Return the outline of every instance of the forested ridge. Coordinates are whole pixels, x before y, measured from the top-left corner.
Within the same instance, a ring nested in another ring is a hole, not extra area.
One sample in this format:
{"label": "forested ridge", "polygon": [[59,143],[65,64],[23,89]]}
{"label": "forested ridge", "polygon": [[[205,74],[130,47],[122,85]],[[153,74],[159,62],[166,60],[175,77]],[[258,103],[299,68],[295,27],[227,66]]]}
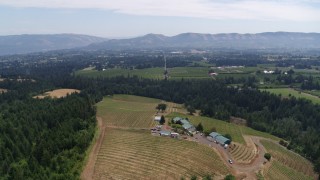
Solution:
{"label": "forested ridge", "polygon": [[46,98],[41,100],[30,98],[27,94],[32,92],[27,89],[23,94],[23,87],[29,83],[28,88],[36,85],[30,81],[22,83],[12,83],[11,88],[17,89],[8,93],[0,95],[0,175],[1,179],[78,179],[81,172],[82,165],[86,151],[94,135],[95,129],[95,109],[91,100],[87,94],[70,95],[65,98],[59,99],[52,99]]}

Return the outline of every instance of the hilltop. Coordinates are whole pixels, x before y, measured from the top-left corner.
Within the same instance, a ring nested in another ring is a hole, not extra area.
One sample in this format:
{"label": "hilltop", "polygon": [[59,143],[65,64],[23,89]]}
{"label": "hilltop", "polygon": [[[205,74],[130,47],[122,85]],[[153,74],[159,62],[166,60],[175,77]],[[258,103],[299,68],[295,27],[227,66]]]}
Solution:
{"label": "hilltop", "polygon": [[18,35],[0,36],[0,55],[17,54],[29,53],[34,52],[40,52],[53,50],[68,49],[87,46],[92,43],[96,43],[108,40],[103,38],[93,36],[74,34],[50,34],[52,35],[45,34],[39,35],[25,34],[23,35]]}
{"label": "hilltop", "polygon": [[307,49],[320,48],[320,33],[302,33],[280,32],[265,32],[267,33],[249,34],[228,33],[222,34],[211,34],[189,33],[184,33],[169,37],[159,34],[148,34],[144,36],[128,39],[115,39],[99,43],[95,43],[88,46],[87,49],[135,49],[144,48],[148,49],[153,48],[216,48],[239,49],[274,49],[278,48],[289,49]]}

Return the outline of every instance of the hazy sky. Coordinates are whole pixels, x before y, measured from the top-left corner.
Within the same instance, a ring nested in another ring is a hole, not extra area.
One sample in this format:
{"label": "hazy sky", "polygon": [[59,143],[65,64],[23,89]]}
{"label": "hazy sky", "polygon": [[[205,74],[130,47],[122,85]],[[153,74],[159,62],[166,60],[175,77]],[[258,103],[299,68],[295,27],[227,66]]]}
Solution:
{"label": "hazy sky", "polygon": [[299,32],[320,32],[320,0],[0,0],[0,35],[19,34],[40,34],[69,33],[86,34],[107,37],[129,37],[143,35],[149,33],[165,34],[170,36],[185,32],[212,33],[251,33],[280,31]]}

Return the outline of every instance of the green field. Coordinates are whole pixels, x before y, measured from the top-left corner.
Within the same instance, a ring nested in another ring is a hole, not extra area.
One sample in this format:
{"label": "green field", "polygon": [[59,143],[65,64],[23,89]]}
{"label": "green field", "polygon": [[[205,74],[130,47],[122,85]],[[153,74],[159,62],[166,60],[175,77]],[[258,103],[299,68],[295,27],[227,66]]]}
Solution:
{"label": "green field", "polygon": [[290,151],[278,144],[271,142],[267,140],[261,140],[262,145],[264,146],[268,153],[269,152],[272,156],[272,158],[279,162],[283,164],[282,166],[286,165],[289,170],[289,168],[293,169],[293,170],[312,177],[316,177],[313,170],[313,166],[309,161],[297,154]]}
{"label": "green field", "polygon": [[171,113],[166,117],[171,120],[172,118],[177,116],[180,117],[187,117],[191,122],[194,126],[196,126],[201,122],[204,128],[204,130],[209,130],[214,127],[217,131],[218,132],[222,134],[230,134],[232,137],[233,141],[243,144],[245,144],[245,139],[244,141],[243,135],[247,135],[258,136],[268,138],[275,140],[279,140],[280,139],[276,137],[267,133],[257,131],[251,128],[230,123],[224,121],[218,120],[211,118],[199,116],[194,116],[178,113]]}
{"label": "green field", "polygon": [[[105,77],[126,76],[136,76],[144,78],[158,79],[162,79],[164,78],[163,74],[164,72],[163,68],[155,68],[137,69],[133,70],[125,69],[115,68],[113,69],[106,69],[105,71],[87,70],[81,70],[76,72],[76,75],[80,76],[95,77]],[[168,68],[169,76],[170,79],[193,78],[210,78],[208,75],[209,68],[207,67],[176,67],[174,68]]]}
{"label": "green field", "polygon": [[266,91],[277,95],[281,94],[281,96],[287,98],[291,96],[293,96],[297,98],[304,98],[312,101],[313,103],[320,104],[320,98],[318,97],[307,93],[301,92],[298,91],[290,88],[274,88],[272,89],[259,89],[262,91]]}
{"label": "green field", "polygon": [[107,97],[97,104],[97,110],[98,108],[97,116],[102,118],[104,122],[105,122],[107,126],[121,127],[134,128],[149,128],[155,125],[153,118],[156,111],[156,107],[160,100],[153,99],[149,98],[135,96],[121,95],[116,95],[112,97]]}
{"label": "green field", "polygon": [[190,176],[195,175],[201,177],[208,174],[213,175],[225,175],[229,173],[227,168],[214,150],[208,147],[209,146],[200,145],[194,142],[182,140],[152,136],[149,131],[133,130],[107,129],[104,140],[96,161],[94,173],[94,179],[179,179],[182,177],[190,178]]}

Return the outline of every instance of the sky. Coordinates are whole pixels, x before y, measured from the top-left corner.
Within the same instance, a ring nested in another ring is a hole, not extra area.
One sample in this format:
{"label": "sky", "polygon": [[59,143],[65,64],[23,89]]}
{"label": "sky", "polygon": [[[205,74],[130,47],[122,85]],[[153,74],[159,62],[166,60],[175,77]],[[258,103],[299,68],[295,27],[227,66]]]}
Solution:
{"label": "sky", "polygon": [[70,33],[91,35],[110,38],[122,38],[140,36],[150,33],[161,34],[172,36],[181,33],[189,32],[214,34],[219,33],[252,33],[286,31],[289,32],[320,32],[320,0],[0,0],[0,35],[33,34],[49,34]]}

